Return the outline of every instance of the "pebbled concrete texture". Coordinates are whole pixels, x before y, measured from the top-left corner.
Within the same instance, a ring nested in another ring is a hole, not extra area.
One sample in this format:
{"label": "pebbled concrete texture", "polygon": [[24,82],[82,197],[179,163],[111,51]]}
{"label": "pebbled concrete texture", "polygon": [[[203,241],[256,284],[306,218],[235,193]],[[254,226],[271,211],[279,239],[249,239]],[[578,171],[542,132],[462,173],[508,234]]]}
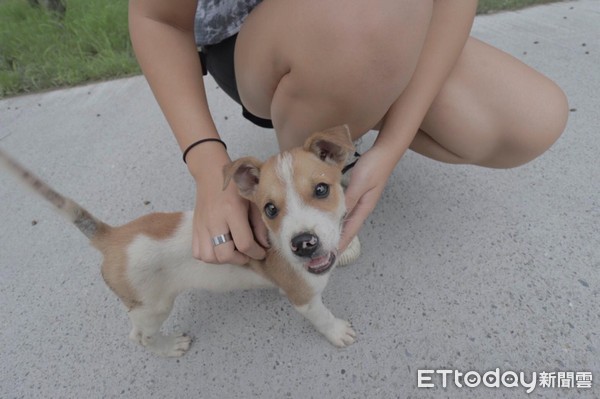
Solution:
{"label": "pebbled concrete texture", "polygon": [[[180,359],[161,359],[128,341],[129,320],[115,296],[105,287],[99,272],[99,257],[78,231],[67,224],[48,207],[0,172],[0,398],[152,397],[229,398],[526,398],[525,388],[441,388],[441,376],[434,377],[437,388],[417,388],[417,369],[451,369],[484,372],[491,370],[524,372],[529,381],[532,372],[588,371],[593,373],[592,389],[536,387],[531,398],[600,397],[600,142],[597,138],[600,118],[600,1],[579,0],[476,18],[473,35],[509,52],[553,79],[567,92],[572,110],[566,132],[548,153],[521,168],[505,170],[443,165],[409,152],[398,165],[379,204],[361,232],[363,254],[357,264],[335,270],[323,299],[336,316],[351,320],[359,336],[356,344],[342,351],[331,346],[274,290],[212,294],[198,291],[182,294],[164,328],[185,331],[195,338],[191,351]],[[194,186],[181,160],[179,151],[143,77],[126,79],[0,101],[0,145],[50,183],[111,224],[119,224],[148,212],[192,209]],[[264,158],[277,151],[274,135],[243,120],[236,106],[208,79],[208,96],[216,121],[233,157],[249,154]]]}

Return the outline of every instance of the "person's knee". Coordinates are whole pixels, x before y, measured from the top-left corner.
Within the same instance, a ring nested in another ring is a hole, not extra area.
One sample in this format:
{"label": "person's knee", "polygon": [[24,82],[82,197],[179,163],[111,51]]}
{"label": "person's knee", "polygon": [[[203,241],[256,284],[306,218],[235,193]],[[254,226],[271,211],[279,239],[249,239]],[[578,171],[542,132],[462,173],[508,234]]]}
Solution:
{"label": "person's knee", "polygon": [[533,142],[533,151],[540,155],[550,148],[558,139],[565,130],[569,112],[569,107],[567,97],[560,87],[552,83],[551,88],[545,93],[545,97],[540,99],[545,105],[541,123],[540,131],[536,132]]}
{"label": "person's knee", "polygon": [[535,159],[547,151],[559,138],[565,129],[569,112],[568,100],[564,92],[552,82],[548,89],[539,95],[540,103],[539,111],[528,116],[531,122],[517,128],[510,134],[506,135],[504,140],[499,141],[498,151],[488,159],[482,162],[481,165],[499,168],[511,168],[523,165]]}

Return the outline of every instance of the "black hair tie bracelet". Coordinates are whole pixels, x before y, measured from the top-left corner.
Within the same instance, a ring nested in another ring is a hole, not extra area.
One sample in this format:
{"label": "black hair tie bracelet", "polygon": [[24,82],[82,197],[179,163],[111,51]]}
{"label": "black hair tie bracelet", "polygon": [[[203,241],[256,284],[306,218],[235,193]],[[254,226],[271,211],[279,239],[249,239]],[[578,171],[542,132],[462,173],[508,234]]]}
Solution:
{"label": "black hair tie bracelet", "polygon": [[225,148],[227,151],[227,147],[225,143],[221,140],[217,138],[206,138],[197,141],[189,145],[183,153],[183,162],[187,164],[186,157],[190,150],[191,150],[198,145],[208,142],[218,142],[222,144]]}

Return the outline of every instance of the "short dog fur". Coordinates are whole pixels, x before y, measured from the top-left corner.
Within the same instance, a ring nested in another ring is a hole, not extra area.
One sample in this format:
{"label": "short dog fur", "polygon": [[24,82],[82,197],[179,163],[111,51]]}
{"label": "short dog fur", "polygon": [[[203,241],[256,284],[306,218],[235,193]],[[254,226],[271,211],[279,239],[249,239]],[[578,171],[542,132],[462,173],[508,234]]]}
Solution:
{"label": "short dog fur", "polygon": [[[346,210],[340,174],[348,155],[354,149],[347,126],[341,126],[311,135],[302,147],[280,153],[263,162],[251,157],[238,159],[224,168],[225,186],[233,180],[242,196],[256,204],[263,212],[263,219],[267,225],[271,246],[264,261],[251,260],[246,266],[206,264],[192,257],[192,213],[151,213],[119,227],[113,227],[101,221],[73,201],[59,194],[0,150],[0,162],[30,188],[47,199],[89,239],[91,244],[103,254],[102,275],[106,283],[127,308],[132,327],[129,337],[160,356],[182,356],[188,349],[192,339],[185,335],[162,335],[159,329],[171,311],[176,296],[187,289],[203,289],[222,292],[237,289],[279,287],[298,311],[305,317],[335,346],[344,347],[355,342],[355,333],[348,322],[337,318],[323,305],[321,295],[338,258],[337,247]],[[355,238],[347,252],[359,253],[359,243]]]}

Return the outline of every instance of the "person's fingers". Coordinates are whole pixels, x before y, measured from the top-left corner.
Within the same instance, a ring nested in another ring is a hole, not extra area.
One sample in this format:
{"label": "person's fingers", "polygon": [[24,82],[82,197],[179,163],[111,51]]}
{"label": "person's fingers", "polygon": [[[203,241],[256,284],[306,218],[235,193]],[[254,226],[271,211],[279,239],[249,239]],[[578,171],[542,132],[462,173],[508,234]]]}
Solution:
{"label": "person's fingers", "polygon": [[[364,221],[368,215],[366,211],[362,213],[361,212],[357,205],[360,198],[360,193],[355,193],[351,191],[351,185],[345,195],[347,214],[345,219],[341,239],[340,237],[339,248],[340,252],[344,251],[354,237],[358,232]],[[364,217],[360,216],[364,214]]]}
{"label": "person's fingers", "polygon": [[200,244],[200,240],[198,236],[194,230],[192,240],[192,254],[195,259],[201,260],[202,258],[202,252]]}
{"label": "person's fingers", "polygon": [[345,250],[352,240],[358,233],[367,218],[375,208],[380,198],[385,186],[385,184],[393,168],[381,168],[381,156],[376,152],[375,146],[363,154],[353,170],[351,179],[345,194],[345,201],[348,214],[345,221],[339,247],[340,250]]}
{"label": "person's fingers", "polygon": [[229,264],[242,265],[246,264],[249,260],[248,256],[236,250],[233,240],[228,242],[214,246],[213,248],[217,261],[216,263],[222,264],[226,263]]}
{"label": "person's fingers", "polygon": [[212,241],[212,237],[208,231],[200,226],[195,226],[196,233],[194,235],[192,245],[193,243],[194,257],[205,262],[210,263],[219,263],[219,261],[214,250],[214,245]]}
{"label": "person's fingers", "polygon": [[370,210],[366,207],[356,205],[352,212],[348,214],[345,220],[339,244],[339,251],[342,252],[346,249],[352,240],[359,232],[364,222],[370,213]]}
{"label": "person's fingers", "polygon": [[248,263],[249,257],[237,251],[233,240],[217,245],[214,245],[213,238],[220,235],[226,235],[229,231],[229,227],[223,227],[214,231],[220,231],[220,233],[210,233],[206,230],[204,230],[197,235],[197,238],[193,239],[193,248],[199,247],[199,255],[198,259],[208,263],[219,264],[233,264],[242,265]]}
{"label": "person's fingers", "polygon": [[193,222],[192,251],[193,257],[204,262],[215,264],[229,263],[242,265],[248,262],[248,257],[236,251],[233,241],[227,242],[216,247],[213,242],[213,237],[223,234],[229,233],[229,228],[226,223],[219,224],[223,227],[213,230],[220,232],[211,234],[205,226],[197,222],[200,216],[195,213]]}
{"label": "person's fingers", "polygon": [[366,190],[358,185],[352,185],[352,180],[346,192],[346,208],[348,212],[344,221],[344,225],[339,245],[339,250],[342,251],[346,249],[354,237],[357,235],[366,219],[367,219],[375,207],[378,197],[375,193],[372,188]]}
{"label": "person's fingers", "polygon": [[346,207],[348,214],[352,213],[360,198],[362,194],[355,186],[351,180],[349,185],[345,193],[345,201]]}
{"label": "person's fingers", "polygon": [[[222,264],[227,263],[245,265],[250,259],[248,255],[259,259],[265,257],[265,251],[259,244],[255,242],[249,222],[248,207],[247,201],[239,197],[237,190],[233,188],[229,190],[220,190],[214,195],[208,195],[206,191],[197,190],[196,206],[194,210],[192,233],[192,252],[194,257],[207,263]],[[212,241],[216,236],[231,234],[232,240],[216,245]]]}
{"label": "person's fingers", "polygon": [[270,247],[267,228],[261,216],[261,212],[255,204],[251,203],[250,206],[250,214],[249,216],[251,225],[254,233],[254,237],[263,248],[268,248]]}
{"label": "person's fingers", "polygon": [[249,223],[248,219],[247,209],[242,209],[242,212],[235,212],[228,217],[228,221],[235,246],[238,251],[254,259],[258,259],[259,260],[264,258],[266,254],[265,250],[255,241],[252,229]]}
{"label": "person's fingers", "polygon": [[212,244],[210,241],[208,232],[198,224],[197,220],[198,220],[196,213],[195,212],[192,224],[192,253],[194,258],[210,263],[216,263],[216,258],[212,249]]}

